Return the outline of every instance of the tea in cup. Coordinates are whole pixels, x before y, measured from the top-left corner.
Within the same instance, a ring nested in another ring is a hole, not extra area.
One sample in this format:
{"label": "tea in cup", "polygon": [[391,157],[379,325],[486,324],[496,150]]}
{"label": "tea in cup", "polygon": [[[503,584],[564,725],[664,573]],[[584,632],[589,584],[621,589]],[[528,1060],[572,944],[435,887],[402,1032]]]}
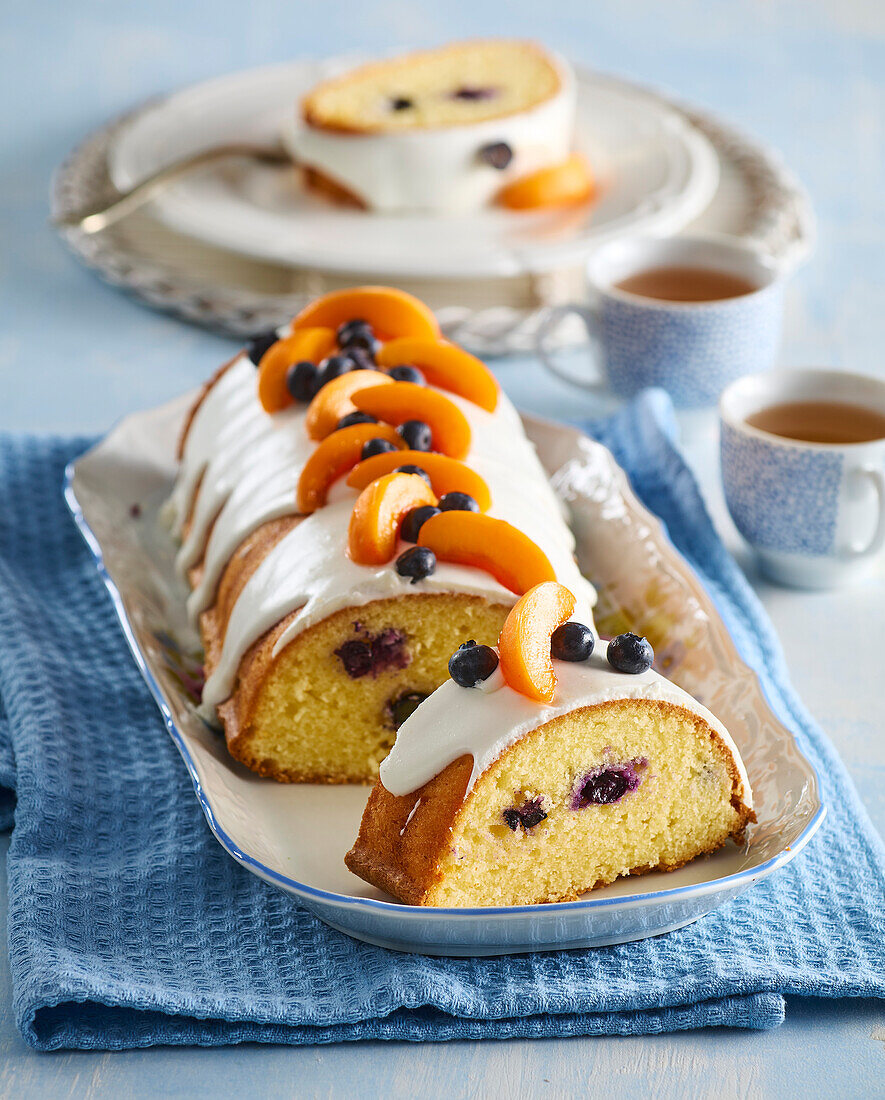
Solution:
{"label": "tea in cup", "polygon": [[722,475],[727,506],[738,530],[756,552],[763,573],[781,583],[810,588],[831,587],[857,579],[877,567],[885,540],[885,381],[859,374],[807,369],[778,371],[743,378],[724,391],[720,403]]}
{"label": "tea in cup", "polygon": [[[540,325],[535,343],[541,361],[555,374],[592,391],[628,398],[650,385],[665,388],[678,408],[713,406],[722,390],[735,379],[773,366],[780,339],[783,304],[783,271],[769,258],[749,243],[722,237],[679,237],[666,239],[638,238],[615,241],[600,247],[588,264],[589,302],[553,307]],[[550,337],[562,321],[573,314],[582,319],[589,338],[589,370],[577,374],[567,373],[549,347]]]}

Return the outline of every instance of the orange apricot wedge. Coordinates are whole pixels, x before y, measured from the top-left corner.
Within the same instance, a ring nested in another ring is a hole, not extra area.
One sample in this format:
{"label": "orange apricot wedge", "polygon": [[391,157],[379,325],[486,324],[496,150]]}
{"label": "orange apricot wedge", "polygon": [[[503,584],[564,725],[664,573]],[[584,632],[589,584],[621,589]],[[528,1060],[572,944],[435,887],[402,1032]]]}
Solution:
{"label": "orange apricot wedge", "polygon": [[547,557],[539,547],[520,530],[505,521],[482,514],[463,511],[445,511],[429,518],[421,527],[417,544],[432,549],[439,560],[479,568],[489,573],[503,586],[519,596],[538,584],[555,580],[555,572]]}
{"label": "orange apricot wedge", "polygon": [[336,348],[336,335],[333,329],[326,327],[312,327],[303,329],[279,340],[270,347],[261,358],[258,371],[258,397],[263,408],[269,413],[277,412],[293,403],[293,399],[286,386],[286,376],[292,364],[305,360],[316,364]]}
{"label": "orange apricot wedge", "polygon": [[556,679],[551,657],[551,636],[555,630],[569,619],[574,611],[576,600],[571,591],[555,581],[548,581],[535,586],[525,593],[509,612],[500,635],[498,645],[501,671],[505,681],[512,689],[538,702],[549,702],[554,698]]}
{"label": "orange apricot wedge", "polygon": [[[306,462],[300,474],[297,489],[297,504],[300,514],[310,514],[325,505],[329,488],[335,481],[359,462],[363,446],[371,439],[382,438],[399,447],[405,446],[393,427],[383,424],[357,424],[333,432],[320,443]],[[395,459],[398,452],[390,452]]]}
{"label": "orange apricot wedge", "polygon": [[397,385],[388,376],[372,370],[357,370],[341,375],[327,383],[317,393],[308,406],[305,422],[305,427],[311,439],[321,440],[334,431],[340,419],[357,410],[353,398],[357,391],[368,388],[377,389]]}
{"label": "orange apricot wedge", "polygon": [[432,311],[417,298],[399,289],[380,286],[363,286],[330,292],[315,300],[297,315],[293,322],[293,329],[321,326],[336,329],[347,321],[361,319],[369,323],[378,339],[385,340],[408,336],[434,338],[439,336],[439,327]]}
{"label": "orange apricot wedge", "polygon": [[528,210],[575,205],[588,201],[594,193],[594,178],[587,162],[581,154],[573,153],[564,161],[539,169],[504,186],[497,196],[497,203],[513,210]]}
{"label": "orange apricot wedge", "polygon": [[421,475],[402,473],[391,473],[372,482],[360,493],[352,511],[348,533],[348,554],[352,560],[360,564],[383,564],[391,560],[395,552],[400,526],[405,515],[413,508],[438,503],[435,495]]}
{"label": "orange apricot wedge", "polygon": [[[464,492],[473,497],[482,512],[487,511],[491,504],[491,496],[485,480],[465,463],[443,454],[410,450],[405,450],[398,452],[389,452],[376,455],[362,461],[352,469],[346,481],[350,487],[362,490],[374,480],[391,472],[399,465],[416,465],[425,470],[429,476],[435,494],[440,497],[449,492]],[[386,427],[392,431],[387,425],[375,425],[375,427]],[[343,433],[337,431],[330,439]]]}
{"label": "orange apricot wedge", "polygon": [[[399,425],[409,420],[419,420],[427,423],[432,431],[433,449],[457,459],[464,458],[468,452],[471,440],[471,429],[465,416],[451,400],[438,391],[415,383],[397,381],[387,386],[362,389],[353,395],[353,403],[356,408],[388,423]],[[375,375],[391,382],[388,376]]]}
{"label": "orange apricot wedge", "polygon": [[390,368],[401,364],[413,365],[422,371],[430,385],[458,394],[490,412],[495,410],[499,395],[499,385],[493,374],[481,360],[456,345],[441,339],[406,337],[390,341],[382,346],[376,358],[377,365]]}

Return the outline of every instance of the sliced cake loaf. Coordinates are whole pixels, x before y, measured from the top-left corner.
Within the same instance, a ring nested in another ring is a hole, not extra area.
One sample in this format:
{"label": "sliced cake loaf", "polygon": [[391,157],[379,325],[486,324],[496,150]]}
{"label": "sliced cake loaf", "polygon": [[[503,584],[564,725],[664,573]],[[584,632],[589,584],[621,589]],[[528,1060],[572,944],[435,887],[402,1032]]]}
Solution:
{"label": "sliced cake loaf", "polygon": [[371,287],[330,294],[307,307],[284,336],[263,341],[228,365],[203,392],[187,423],[178,478],[167,510],[181,546],[177,566],[193,587],[188,608],[202,631],[207,659],[201,714],[224,725],[230,752],[258,773],[286,781],[371,782],[409,710],[446,679],[449,653],[466,635],[492,644],[518,596],[539,580],[559,578],[579,592],[588,616],[594,595],[574,564],[572,535],[518,416],[484,363],[440,338],[434,317],[423,304],[397,290]]}

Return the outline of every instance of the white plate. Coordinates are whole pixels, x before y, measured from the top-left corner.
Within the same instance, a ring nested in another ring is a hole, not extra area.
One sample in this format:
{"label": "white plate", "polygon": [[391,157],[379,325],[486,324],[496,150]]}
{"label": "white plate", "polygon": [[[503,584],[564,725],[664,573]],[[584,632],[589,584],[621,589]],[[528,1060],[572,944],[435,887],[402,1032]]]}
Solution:
{"label": "white plate", "polygon": [[[578,73],[577,145],[587,154],[599,179],[600,195],[594,203],[579,210],[527,214],[495,210],[457,216],[369,214],[336,206],[301,189],[294,172],[232,161],[186,177],[154,202],[154,214],[172,229],[236,253],[278,263],[333,272],[370,271],[383,278],[515,276],[581,262],[596,243],[625,231],[671,233],[680,230],[710,203],[719,181],[719,160],[711,144],[685,118],[648,91],[599,74]],[[114,185],[124,190],[166,164],[199,149],[230,141],[272,141],[294,121],[299,97],[321,77],[344,66],[341,60],[323,63],[303,61],[245,71],[188,88],[139,113],[117,136],[108,151],[109,172]]]}
{"label": "white plate", "polygon": [[[174,547],[158,521],[158,510],[169,491],[175,470],[175,444],[191,397],[128,418],[68,470],[66,497],[113,599],[130,647],[190,772],[200,802],[218,842],[244,867],[287,892],[328,924],[355,937],[398,950],[470,956],[612,944],[664,933],[701,917],[793,859],[816,831],[824,816],[817,776],[792,736],[771,712],[755,675],[743,664],[720,618],[694,574],[667,539],[659,522],[637,501],[608,451],[574,430],[526,417],[526,426],[558,491],[571,508],[582,568],[601,589],[600,629],[611,634],[632,625],[651,638],[665,672],[722,718],[740,748],[753,786],[758,819],[742,848],[730,843],[713,857],[699,859],[677,871],[624,879],[569,903],[499,909],[431,909],[399,905],[346,870],[342,858],[354,841],[369,788],[353,786],[285,785],[262,779],[228,757],[223,740],[196,716],[190,686],[201,662],[198,640],[188,628],[184,612],[185,593],[173,570]],[[141,506],[140,518],[129,515],[133,502]]]}

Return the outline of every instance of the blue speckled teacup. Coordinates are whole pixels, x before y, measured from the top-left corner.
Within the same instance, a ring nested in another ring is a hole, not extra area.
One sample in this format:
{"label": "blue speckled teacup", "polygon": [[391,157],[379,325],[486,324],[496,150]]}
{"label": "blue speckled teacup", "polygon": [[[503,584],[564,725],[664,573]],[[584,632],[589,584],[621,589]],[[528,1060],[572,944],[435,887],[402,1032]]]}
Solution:
{"label": "blue speckled teacup", "polygon": [[781,437],[746,423],[761,410],[785,403],[820,402],[858,405],[885,413],[885,380],[847,372],[804,369],[774,371],[741,379],[725,390],[720,401],[721,461],[726,504],[738,530],[756,552],[762,572],[777,582],[809,588],[829,588],[853,580],[882,564],[881,551],[885,541],[885,438],[860,443],[822,444]]}
{"label": "blue speckled teacup", "polygon": [[[770,368],[774,362],[780,337],[783,304],[783,282],[779,268],[749,244],[728,238],[712,237],[636,238],[614,241],[598,249],[587,267],[592,298],[587,304],[570,304],[552,309],[538,330],[537,352],[550,371],[587,389],[628,398],[650,385],[664,388],[679,408],[713,406],[722,390],[738,377]],[[671,301],[637,296],[614,285],[639,272],[671,266],[713,269],[742,277],[758,288],[754,292],[731,298],[697,302]],[[583,318],[590,340],[593,374],[582,376],[565,372],[547,348],[550,335],[569,313]]]}

